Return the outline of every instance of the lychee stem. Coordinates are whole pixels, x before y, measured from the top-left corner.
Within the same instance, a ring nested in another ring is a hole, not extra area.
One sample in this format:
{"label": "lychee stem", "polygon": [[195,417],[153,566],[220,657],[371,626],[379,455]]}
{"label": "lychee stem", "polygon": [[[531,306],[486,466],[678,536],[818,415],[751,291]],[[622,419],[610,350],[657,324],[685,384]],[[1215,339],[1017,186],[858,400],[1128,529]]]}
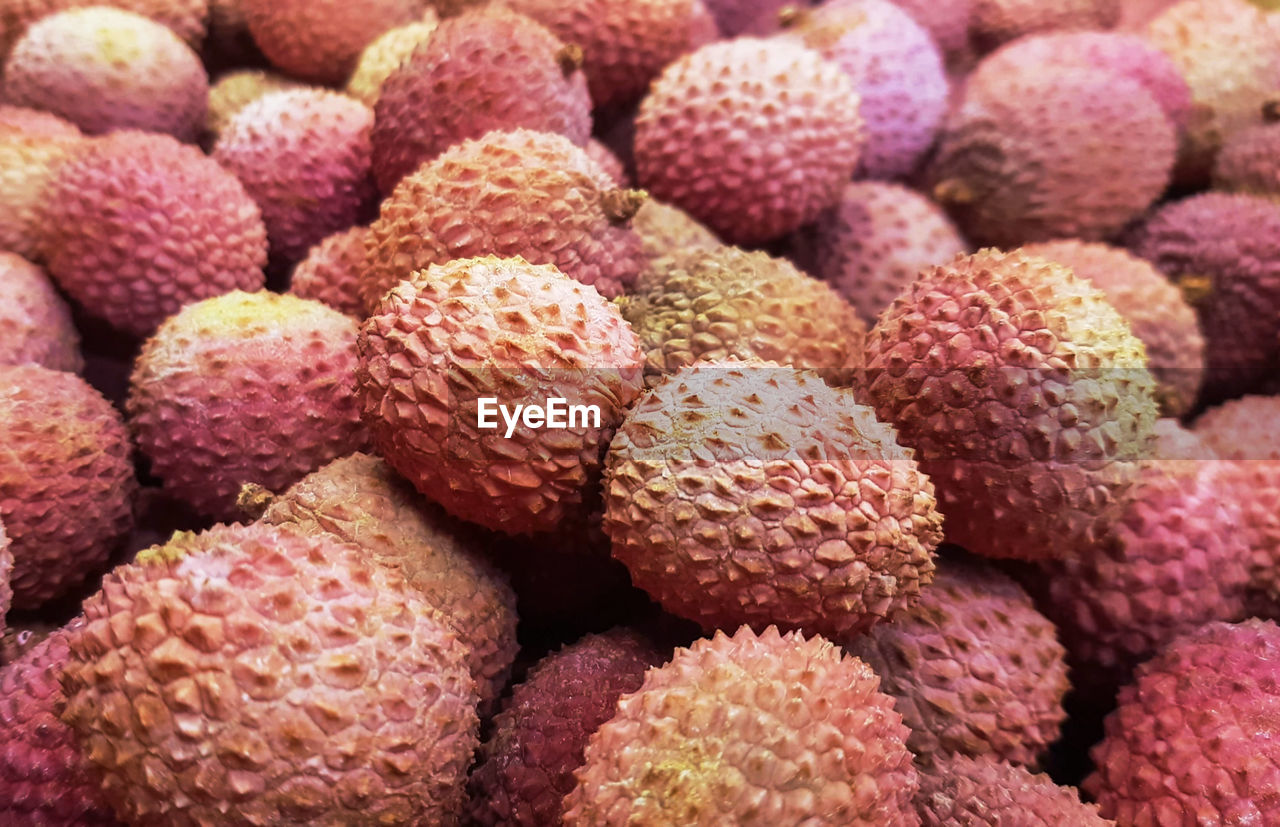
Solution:
{"label": "lychee stem", "polygon": [[243,484],[237,497],[237,507],[247,516],[253,520],[259,520],[274,502],[276,498],[273,493],[261,485],[254,483]]}
{"label": "lychee stem", "polygon": [[945,204],[966,205],[974,202],[976,196],[972,189],[961,179],[946,179],[936,184],[933,190],[934,199]]}
{"label": "lychee stem", "polygon": [[1184,300],[1193,306],[1198,306],[1204,303],[1213,293],[1213,282],[1210,276],[1194,274],[1184,274],[1176,278],[1176,284],[1183,296]]}
{"label": "lychee stem", "polygon": [[780,28],[787,29],[795,27],[802,24],[805,18],[809,16],[809,12],[798,6],[789,4],[780,8],[777,14],[777,21]]}
{"label": "lychee stem", "polygon": [[602,194],[602,207],[609,219],[615,223],[622,223],[630,220],[649,197],[647,191],[634,189],[613,189]]}
{"label": "lychee stem", "polygon": [[1262,106],[1261,111],[1262,117],[1264,122],[1270,124],[1280,122],[1280,100],[1275,99],[1266,101]]}
{"label": "lychee stem", "polygon": [[585,57],[582,48],[575,44],[566,44],[556,54],[556,61],[566,78],[582,68]]}

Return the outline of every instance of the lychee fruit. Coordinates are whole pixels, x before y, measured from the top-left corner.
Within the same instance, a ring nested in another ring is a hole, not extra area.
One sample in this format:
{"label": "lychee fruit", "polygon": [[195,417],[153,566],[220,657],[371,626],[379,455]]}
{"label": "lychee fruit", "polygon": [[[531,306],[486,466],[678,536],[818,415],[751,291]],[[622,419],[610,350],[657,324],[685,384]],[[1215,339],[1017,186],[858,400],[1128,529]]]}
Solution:
{"label": "lychee fruit", "polygon": [[369,231],[368,227],[358,226],[329,236],[310,249],[304,259],[298,263],[291,274],[289,292],[301,298],[318,300],[348,315],[361,319],[365,317],[365,308],[359,293],[360,273],[365,263],[365,244]]}
{"label": "lychee fruit", "polygon": [[0,291],[7,299],[0,307],[0,363],[12,365],[34,363],[55,370],[77,372],[83,368],[83,360],[79,349],[80,337],[72,321],[69,309],[42,269],[14,253],[0,251]]}
{"label": "lychee fruit", "polygon": [[78,128],[55,116],[22,108],[0,105],[0,202],[6,206],[0,213],[0,249],[15,253],[33,261],[41,260],[40,242],[44,223],[43,210],[51,182],[62,165],[81,145],[82,137]]}
{"label": "lychee fruit", "polygon": [[373,108],[377,102],[383,83],[393,73],[411,56],[416,49],[431,37],[439,23],[439,15],[429,6],[421,19],[389,29],[368,44],[361,53],[357,64],[345,88],[347,94]]}
{"label": "lychee fruit", "polygon": [[1026,35],[1050,31],[1108,29],[1120,20],[1122,0],[1060,0],[1054,3],[1045,3],[1038,0],[973,0],[970,22],[970,38],[981,50],[989,50],[1001,44]]}
{"label": "lychee fruit", "polygon": [[1007,762],[956,756],[938,758],[932,767],[920,772],[920,788],[915,800],[922,827],[969,827],[973,825],[1024,825],[1030,827],[1105,827],[1115,824],[1099,815],[1097,805],[1083,803],[1076,788],[1059,786],[1050,777]]}
{"label": "lychee fruit", "polygon": [[1280,136],[1280,105],[1267,107],[1266,123],[1240,130],[1226,139],[1215,161],[1212,178],[1215,189],[1280,199]]}
{"label": "lychee fruit", "polygon": [[632,228],[640,238],[644,255],[651,264],[661,258],[690,251],[711,251],[723,246],[721,240],[710,230],[679,208],[663,203],[648,197],[640,206],[632,220]]}
{"label": "lychee fruit", "polygon": [[270,93],[297,89],[308,88],[305,84],[267,70],[257,69],[241,69],[226,73],[210,86],[204,129],[204,134],[212,145],[238,112],[249,104]]}

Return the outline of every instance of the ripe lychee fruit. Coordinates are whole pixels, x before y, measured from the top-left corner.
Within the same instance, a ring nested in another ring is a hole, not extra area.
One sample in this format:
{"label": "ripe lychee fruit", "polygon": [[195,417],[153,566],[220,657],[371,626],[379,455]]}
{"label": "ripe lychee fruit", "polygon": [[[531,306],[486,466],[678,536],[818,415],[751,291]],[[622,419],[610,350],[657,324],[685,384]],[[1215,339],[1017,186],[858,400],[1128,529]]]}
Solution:
{"label": "ripe lychee fruit", "polygon": [[431,37],[439,23],[439,15],[429,6],[420,20],[404,24],[388,30],[371,42],[361,53],[358,63],[345,88],[347,94],[373,108],[377,102],[383,83],[393,73],[410,57],[417,48]]}
{"label": "ripe lychee fruit", "polygon": [[965,827],[969,825],[1028,825],[1084,827],[1106,827],[1115,823],[1099,816],[1097,805],[1082,803],[1076,788],[1059,786],[1049,777],[1006,762],[957,756],[940,757],[931,768],[920,771],[920,788],[915,800],[922,827]]}
{"label": "ripe lychee fruit", "polygon": [[256,69],[240,69],[222,75],[210,87],[204,130],[206,137],[212,145],[238,112],[249,104],[270,93],[305,88],[304,84],[266,70]]}
{"label": "ripe lychee fruit", "polygon": [[311,248],[306,257],[296,266],[291,274],[289,292],[299,297],[318,300],[348,315],[361,319],[365,317],[365,309],[359,293],[360,272],[365,262],[365,244],[369,231],[368,227],[358,226],[330,236]]}
{"label": "ripe lychee fruit", "polygon": [[77,372],[84,366],[79,347],[80,337],[72,321],[69,309],[48,278],[40,268],[16,254],[0,251],[0,291],[7,299],[0,307],[0,364],[15,364],[35,363],[54,370]]}
{"label": "ripe lychee fruit", "polygon": [[24,108],[0,105],[0,202],[6,206],[0,213],[0,248],[36,261],[41,259],[39,244],[44,222],[42,213],[50,183],[61,166],[81,144],[82,137],[78,128],[56,116]]}
{"label": "ripe lychee fruit", "polygon": [[1063,0],[1053,3],[1044,3],[1037,0],[974,0],[970,21],[970,38],[980,48],[985,50],[1026,35],[1058,30],[1105,29],[1115,25],[1120,20],[1121,0]]}
{"label": "ripe lychee fruit", "polygon": [[1280,155],[1280,106],[1269,106],[1264,117],[1268,120],[1264,124],[1243,129],[1226,139],[1216,158],[1213,170],[1213,188],[1219,190],[1265,196],[1274,199],[1280,198],[1280,164],[1276,163]]}
{"label": "ripe lychee fruit", "polygon": [[644,255],[651,264],[657,260],[671,255],[698,250],[710,251],[724,246],[714,233],[679,208],[648,198],[641,204],[632,221],[632,227],[641,240]]}

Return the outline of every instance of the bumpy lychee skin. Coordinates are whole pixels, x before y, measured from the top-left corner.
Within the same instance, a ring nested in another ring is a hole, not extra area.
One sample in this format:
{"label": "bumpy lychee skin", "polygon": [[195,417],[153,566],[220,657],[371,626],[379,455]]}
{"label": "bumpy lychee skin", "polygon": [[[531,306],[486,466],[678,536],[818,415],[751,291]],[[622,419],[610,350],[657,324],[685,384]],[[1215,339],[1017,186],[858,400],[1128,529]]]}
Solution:
{"label": "bumpy lychee skin", "polygon": [[543,26],[526,16],[495,6],[448,18],[383,84],[375,109],[376,121],[372,134],[375,174],[380,189],[388,194],[403,177],[463,140],[480,138],[490,131],[524,129],[564,135],[575,144],[584,146],[591,132],[591,99],[575,53]]}
{"label": "bumpy lychee skin", "polygon": [[1100,241],[1115,235],[1151,205],[1167,187],[1176,153],[1176,129],[1149,91],[1140,82],[1100,68],[1073,66],[1029,73],[1016,67],[997,72],[974,71],[960,104],[950,115],[927,174],[936,198],[946,207],[968,237],[978,243],[1010,248],[1029,242],[1065,237]]}
{"label": "bumpy lychee skin", "polygon": [[345,92],[373,109],[379,96],[383,83],[393,73],[410,57],[417,48],[431,37],[439,24],[439,15],[430,6],[420,20],[404,24],[388,30],[371,42],[361,53],[356,67],[347,83]]}
{"label": "bumpy lychee skin", "polygon": [[1205,344],[1195,313],[1176,286],[1150,264],[1121,249],[1104,244],[1075,241],[1058,241],[1024,246],[1022,252],[1065,265],[1101,290],[1112,305],[1128,322],[1134,335],[1142,341],[1147,353],[1149,367],[1158,384],[1157,397],[1163,415],[1177,417],[1188,411],[1195,402],[1205,371]]}
{"label": "bumpy lychee skin", "polygon": [[342,94],[322,90],[302,90],[271,93],[243,107],[221,135],[211,156],[237,176],[260,207],[273,255],[290,262],[300,259],[310,247],[332,233],[344,230],[364,219],[378,201],[371,173],[371,132],[374,116],[367,106]]}
{"label": "bumpy lychee skin", "polygon": [[[359,382],[362,411],[378,451],[422,493],[462,519],[513,534],[552,530],[565,517],[585,514],[584,490],[599,475],[602,451],[631,401],[640,393],[642,357],[637,338],[615,307],[588,286],[582,285],[548,265],[533,265],[522,260],[484,257],[434,266],[393,288],[361,329]],[[512,409],[518,404],[548,406],[558,397],[568,406],[596,406],[596,416],[576,414],[570,422],[568,407],[556,415],[564,429],[524,417],[516,427],[508,426],[495,406],[486,415],[479,400],[490,397]]]}
{"label": "bumpy lychee skin", "polygon": [[1194,109],[1180,149],[1177,177],[1186,184],[1197,185],[1208,180],[1214,157],[1225,139],[1239,131],[1262,122],[1262,107],[1280,87],[1280,27],[1270,16],[1245,0],[1180,0],[1150,22],[1144,34],[1149,42],[1170,56],[1187,81],[1192,93]]}
{"label": "bumpy lychee skin", "polygon": [[294,524],[310,532],[326,532],[357,546],[374,559],[399,570],[405,578],[441,616],[466,650],[482,709],[494,704],[504,687],[517,649],[515,596],[502,573],[484,556],[483,537],[427,503],[380,458],[357,452],[310,474],[273,501],[261,519],[268,524]]}
{"label": "bumpy lychee skin", "polygon": [[145,17],[113,8],[98,6],[61,12],[34,23],[17,43],[4,66],[3,98],[10,103],[47,109],[66,118],[90,134],[133,128],[171,134],[183,140],[194,140],[203,125],[208,93],[208,80],[198,55],[170,29]]}
{"label": "bumpy lychee skin", "polygon": [[874,324],[880,313],[927,267],[943,264],[968,251],[968,245],[942,209],[921,194],[897,184],[867,181],[847,184],[837,205],[797,232],[789,241],[789,254],[803,270],[829,283],[852,306],[869,326]]}
{"label": "bumpy lychee skin", "polygon": [[0,103],[0,132],[6,133],[13,132],[44,137],[77,138],[82,136],[80,129],[67,120],[47,111],[21,106]]}
{"label": "bumpy lychee skin", "polygon": [[1280,124],[1274,118],[1280,118],[1280,107],[1271,111],[1269,123],[1240,130],[1226,139],[1215,161],[1213,172],[1213,185],[1215,189],[1264,196],[1280,200],[1280,130]]}
{"label": "bumpy lychee skin", "polygon": [[210,86],[204,131],[212,145],[238,112],[249,104],[270,93],[305,88],[304,84],[270,71],[258,69],[241,69],[224,74]]}
{"label": "bumpy lychee skin", "polygon": [[0,105],[0,202],[6,206],[0,213],[0,248],[23,256],[34,261],[41,259],[40,241],[44,228],[43,210],[50,184],[63,164],[81,144],[82,136],[77,128],[56,116],[46,115],[47,119],[33,117],[34,110]]}
{"label": "bumpy lychee skin", "polygon": [[101,777],[102,792],[121,817],[133,824],[225,824],[229,813],[244,824],[446,823],[456,819],[463,802],[465,772],[476,744],[476,698],[464,651],[438,615],[396,571],[366,561],[361,551],[327,536],[259,524],[251,526],[217,526],[201,534],[180,533],[105,577],[102,590],[84,603],[85,626],[70,636],[71,655],[61,679],[67,702],[60,716],[75,732],[83,754]]}
{"label": "bumpy lychee skin", "polygon": [[870,668],[820,637],[805,640],[798,632],[782,636],[772,627],[759,636],[744,627],[731,637],[721,633],[678,650],[668,665],[648,671],[640,689],[619,699],[617,714],[590,738],[574,789],[565,800],[566,825],[677,823],[694,825],[836,823],[860,827],[919,824],[911,803],[919,780],[903,741],[908,732]]}
{"label": "bumpy lychee skin", "polygon": [[680,209],[649,198],[639,207],[632,221],[632,227],[640,238],[645,256],[651,264],[659,259],[676,254],[698,250],[709,251],[724,246],[714,233]]}
{"label": "bumpy lychee skin", "polygon": [[1106,827],[1115,823],[1100,816],[1096,805],[1083,803],[1074,787],[1061,787],[1046,775],[1031,772],[1025,768],[1004,762],[960,756],[939,758],[932,768],[920,772],[920,788],[915,800],[922,827],[968,827],[972,825],[1020,825],[1027,827]]}
{"label": "bumpy lychee skin", "polygon": [[[205,37],[209,8],[207,0],[111,0],[112,7],[138,14],[167,26],[193,48],[198,48]],[[12,46],[27,30],[32,23],[62,11],[90,6],[103,6],[101,0],[23,0],[19,2],[6,4],[4,26],[0,31],[0,60],[7,56]]]}
{"label": "bumpy lychee skin", "polygon": [[718,38],[716,23],[702,0],[633,0],[624,4],[607,0],[508,0],[509,6],[543,24],[564,42],[578,46],[583,53],[583,65],[593,106],[623,105],[640,97],[653,79],[674,59]]}
{"label": "bumpy lychee skin", "polygon": [[361,319],[365,317],[365,308],[359,293],[360,273],[365,263],[365,244],[369,231],[368,227],[355,227],[330,236],[311,249],[303,260],[296,266],[291,275],[289,293],[300,297],[318,300],[348,315]]}
{"label": "bumpy lychee skin", "polygon": [[[12,604],[12,589],[11,582],[14,562],[11,547],[11,543],[5,531],[2,523],[0,523],[0,635],[7,635],[8,631],[5,618]],[[0,663],[6,663],[0,652]]]}
{"label": "bumpy lychee skin", "polygon": [[268,242],[259,209],[234,175],[198,150],[166,136],[124,130],[87,143],[75,157],[62,166],[47,195],[44,247],[49,274],[87,312],[130,334],[144,336],[187,303],[239,289],[252,290],[262,287]]}
{"label": "bumpy lychee skin", "polygon": [[920,766],[927,766],[937,757],[954,754],[988,757],[1021,765],[1035,765],[1043,751],[1053,742],[1066,715],[1061,702],[1069,686],[1065,653],[1052,623],[1036,610],[1026,592],[1007,576],[989,568],[959,564],[943,564],[916,604],[888,624],[880,624],[864,636],[837,639],[851,655],[863,659],[880,677],[882,690],[896,699],[895,707],[912,733],[906,741]]}
{"label": "bumpy lychee skin", "polygon": [[1177,283],[1196,310],[1206,343],[1203,396],[1214,401],[1242,393],[1264,375],[1280,347],[1280,204],[1258,196],[1204,193],[1162,206],[1129,236],[1130,249]]}
{"label": "bumpy lychee skin", "polygon": [[1253,620],[1238,624],[1212,623],[1173,642],[1164,652],[1138,668],[1135,682],[1120,691],[1117,709],[1106,718],[1104,739],[1090,751],[1096,770],[1083,783],[1083,790],[1099,803],[1102,814],[1122,824],[1179,824],[1189,817],[1201,823],[1266,824],[1280,819],[1280,666],[1280,629],[1274,623]]}
{"label": "bumpy lychee skin", "polygon": [[143,346],[132,372],[126,408],[132,434],[166,489],[204,515],[231,522],[242,516],[235,501],[243,483],[258,483],[271,490],[283,490],[330,461],[364,446],[368,436],[360,421],[355,391],[357,321],[318,302],[265,292],[236,292],[191,304],[165,322]]}
{"label": "bumpy lychee skin", "polygon": [[421,0],[240,0],[250,33],[258,46],[272,64],[287,74],[318,83],[343,84],[356,66],[360,54],[367,45],[387,30],[420,19],[427,3]]}
{"label": "bumpy lychee skin", "polygon": [[848,76],[816,52],[788,40],[739,39],[709,44],[671,63],[653,83],[636,116],[634,148],[638,182],[656,198],[682,208],[731,243],[747,245],[769,241],[797,228],[837,201],[841,189],[856,168],[866,140],[866,129],[859,111],[859,98]]}
{"label": "bumpy lychee skin", "polygon": [[[959,56],[969,50],[969,26],[972,13],[973,0],[898,0],[897,5],[910,14],[927,30],[949,58]],[[852,4],[860,0],[827,0],[828,3]]]}
{"label": "bumpy lychee skin", "polygon": [[[594,138],[590,138],[584,148],[585,152],[609,177],[616,184],[621,187],[626,186],[630,179],[622,160],[606,144]],[[645,202],[652,200],[646,198]]]}
{"label": "bumpy lychee skin", "polygon": [[469,780],[470,808],[475,823],[486,825],[517,825],[530,827],[561,822],[563,798],[575,787],[574,771],[582,765],[587,741],[599,727],[614,716],[619,696],[639,690],[648,667],[660,665],[668,655],[636,631],[616,629],[600,634],[589,635],[546,656],[532,668],[524,682],[516,686],[505,709],[495,719],[493,732],[482,746],[478,763]]}
{"label": "bumpy lychee skin", "polygon": [[1109,28],[1119,22],[1122,0],[1064,0],[1054,3],[1044,3],[1037,0],[974,0],[970,22],[970,37],[979,48],[986,50],[1028,34],[1059,30],[1085,30]]}
{"label": "bumpy lychee skin", "polygon": [[561,135],[520,130],[490,133],[479,140],[462,142],[406,178],[385,201],[366,241],[367,262],[361,277],[361,297],[370,312],[387,291],[417,270],[456,259],[479,256],[520,257],[533,264],[551,264],[582,283],[594,286],[607,299],[619,295],[634,282],[645,263],[640,238],[629,228],[627,219],[636,205],[585,152]]}
{"label": "bumpy lychee skin", "polygon": [[11,582],[15,609],[33,609],[79,585],[85,576],[104,564],[116,544],[128,533],[132,523],[131,502],[136,489],[129,439],[120,415],[97,391],[73,374],[33,365],[0,367],[0,443],[8,447],[0,456],[0,515],[10,540],[15,563]]}
{"label": "bumpy lychee skin", "polygon": [[780,25],[779,17],[783,10],[793,4],[787,0],[705,0],[705,4],[711,13],[721,33],[728,39],[741,35],[764,35],[776,32]]}
{"label": "bumpy lychee skin", "polygon": [[59,629],[16,661],[0,668],[0,821],[11,824],[47,825],[51,827],[106,827],[117,824],[111,810],[101,796],[87,762],[82,757],[72,732],[58,717],[58,705],[64,699],[58,678],[69,657],[68,637],[76,627]]}
{"label": "bumpy lychee skin", "polygon": [[903,444],[915,448],[922,470],[932,478],[947,522],[947,538],[979,555],[1031,559],[1065,556],[1097,536],[1114,514],[1117,501],[1137,473],[1131,461],[1149,456],[1157,409],[1143,346],[1100,291],[1061,265],[1018,253],[985,250],[926,271],[886,310],[868,336],[866,393],[881,419],[896,426]]}
{"label": "bumpy lychee skin", "polygon": [[861,631],[913,602],[930,579],[942,520],[936,509],[931,485],[890,427],[881,423],[848,392],[828,387],[815,374],[763,363],[696,364],[665,378],[633,408],[616,434],[606,457],[604,528],[613,541],[613,555],[630,569],[633,582],[669,611],[712,628],[774,625],[827,634]]}
{"label": "bumpy lychee skin", "polygon": [[851,78],[860,100],[859,111],[865,123],[867,139],[857,171],[860,177],[883,179],[899,177],[913,170],[922,155],[929,149],[946,112],[949,88],[941,54],[931,36],[906,12],[886,0],[862,0],[858,4],[840,3],[802,14],[788,31],[838,66]]}
{"label": "bumpy lychee skin", "polygon": [[0,251],[0,291],[7,299],[0,307],[0,363],[7,364],[35,363],[54,370],[77,372],[84,366],[79,347],[79,336],[72,321],[68,307],[40,268],[16,254]]}

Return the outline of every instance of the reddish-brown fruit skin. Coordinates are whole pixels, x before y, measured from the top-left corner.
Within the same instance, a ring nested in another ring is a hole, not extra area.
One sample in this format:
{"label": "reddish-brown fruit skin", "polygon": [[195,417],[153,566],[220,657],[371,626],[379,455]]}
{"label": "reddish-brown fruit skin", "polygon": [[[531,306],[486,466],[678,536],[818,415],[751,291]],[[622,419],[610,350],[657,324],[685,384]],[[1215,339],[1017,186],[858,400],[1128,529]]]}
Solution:
{"label": "reddish-brown fruit skin", "polygon": [[1054,3],[1045,3],[1038,0],[974,0],[970,25],[970,38],[980,49],[987,50],[1025,35],[1050,31],[1082,29],[1088,30],[1110,28],[1120,20],[1122,4],[1121,0],[1060,0]]}
{"label": "reddish-brown fruit skin", "polygon": [[237,176],[260,207],[273,256],[288,262],[298,261],[316,243],[365,219],[377,203],[377,193],[371,175],[371,131],[374,113],[365,105],[347,96],[324,90],[298,90],[268,94],[245,106],[232,119],[215,146],[212,157]]}
{"label": "reddish-brown fruit skin", "polygon": [[919,778],[903,741],[908,732],[871,669],[821,637],[806,639],[796,632],[781,636],[773,626],[758,636],[745,626],[730,637],[721,632],[677,650],[669,663],[648,672],[640,689],[619,699],[617,715],[591,735],[574,789],[565,800],[565,825],[689,824],[698,825],[841,824],[850,827],[914,827],[920,823],[912,805]]}
{"label": "reddish-brown fruit skin", "polygon": [[1197,311],[1206,343],[1206,372],[1201,397],[1212,402],[1240,394],[1265,375],[1280,350],[1280,204],[1262,197],[1208,192],[1164,205],[1128,236],[1129,248],[1179,285]]}
{"label": "reddish-brown fruit skin", "polygon": [[619,192],[616,184],[586,153],[563,136],[520,130],[494,133],[453,147],[403,180],[385,201],[366,241],[367,262],[361,276],[361,298],[370,313],[386,292],[416,271],[457,259],[488,255],[522,258],[532,264],[551,264],[578,281],[595,287],[606,298],[616,297],[633,283],[645,264],[640,239],[625,220],[610,215],[606,208],[607,195]]}
{"label": "reddish-brown fruit skin", "polygon": [[912,733],[906,741],[919,766],[928,766],[937,758],[949,755],[981,756],[1034,767],[1046,748],[1057,738],[1066,714],[1061,703],[1069,687],[1065,651],[1051,622],[1036,610],[1026,592],[1006,576],[988,568],[943,563],[917,602],[889,623],[877,625],[864,636],[839,639],[848,653],[865,661],[881,677],[881,689],[896,699],[895,707]]}
{"label": "reddish-brown fruit skin", "polygon": [[360,319],[365,317],[365,308],[359,293],[360,272],[365,263],[365,243],[370,230],[366,227],[355,227],[330,236],[311,248],[307,255],[295,268],[291,276],[289,292],[299,297],[318,300],[350,316]]}
{"label": "reddish-brown fruit skin", "polygon": [[1106,827],[1115,823],[1100,816],[1096,805],[1082,803],[1075,788],[1059,786],[1049,777],[1006,762],[957,756],[939,758],[932,768],[920,771],[920,788],[915,801],[923,827],[974,827],[978,825],[1001,827]]}
{"label": "reddish-brown fruit skin", "polygon": [[[110,0],[111,6],[138,14],[161,23],[171,29],[193,48],[198,48],[205,37],[209,9],[207,0]],[[0,62],[4,59],[13,45],[33,22],[61,11],[84,7],[105,5],[101,0],[14,0],[5,4],[5,17],[0,23]]]}
{"label": "reddish-brown fruit skin", "polygon": [[438,824],[455,822],[463,804],[465,772],[476,744],[475,694],[462,647],[433,610],[396,571],[365,560],[362,551],[326,535],[307,535],[293,528],[259,525],[217,526],[199,535],[181,533],[107,575],[99,592],[84,602],[85,626],[69,636],[70,658],[60,679],[67,700],[59,716],[74,730],[82,752],[100,777],[103,795],[127,823],[138,825],[273,825]]}
{"label": "reddish-brown fruit skin", "polygon": [[239,291],[188,306],[170,319],[145,343],[135,363],[125,407],[133,436],[166,490],[202,514],[229,522],[244,518],[235,501],[243,483],[257,483],[271,490],[284,490],[310,472],[367,444],[367,432],[361,424],[355,390],[357,321],[317,302],[264,292],[248,294]]}
{"label": "reddish-brown fruit skin", "polygon": [[326,532],[357,546],[379,562],[397,569],[431,606],[441,612],[442,618],[467,650],[470,670],[478,691],[483,716],[494,706],[506,683],[517,650],[515,596],[501,571],[484,556],[484,537],[425,501],[380,458],[357,452],[312,473],[275,499],[261,519],[268,524],[294,524],[310,532]]}
{"label": "reddish-brown fruit skin", "polygon": [[1241,130],[1227,139],[1216,158],[1213,170],[1213,189],[1270,197],[1276,199],[1280,197],[1280,123],[1271,122]]}
{"label": "reddish-brown fruit skin", "polygon": [[88,575],[104,565],[115,546],[127,535],[133,522],[131,507],[136,485],[128,434],[118,412],[95,390],[74,374],[31,365],[0,368],[0,443],[7,447],[0,455],[0,515],[10,540],[14,561],[12,581],[14,609],[33,609],[77,586]]}
{"label": "reddish-brown fruit skin", "polygon": [[564,135],[577,146],[585,145],[591,133],[591,100],[582,70],[565,64],[565,44],[535,20],[494,6],[442,21],[430,38],[384,81],[375,109],[376,121],[372,132],[374,173],[381,191],[389,194],[400,180],[457,143],[467,139],[477,139],[494,130],[524,129]]}
{"label": "reddish-brown fruit skin", "polygon": [[240,0],[251,36],[270,62],[287,74],[318,83],[340,85],[346,81],[356,66],[360,54],[367,45],[387,30],[420,19],[426,6],[424,0]]}
{"label": "reddish-brown fruit skin", "polygon": [[930,480],[918,471],[910,451],[899,446],[892,428],[881,423],[848,392],[826,386],[816,374],[766,363],[725,362],[694,365],[664,378],[628,413],[606,456],[604,528],[613,542],[613,555],[629,567],[633,582],[669,611],[710,628],[779,626],[827,634],[860,632],[914,602],[933,575],[932,553],[942,537]]}
{"label": "reddish-brown fruit skin", "polygon": [[848,76],[816,52],[785,39],[742,38],[709,44],[672,62],[653,83],[636,117],[634,149],[638,183],[658,199],[681,208],[731,243],[746,245],[772,241],[809,221],[838,200],[840,191],[856,169],[865,139],[865,126],[857,108],[859,99]]}
{"label": "reddish-brown fruit skin", "polygon": [[1176,286],[1150,264],[1121,249],[1102,244],[1076,241],[1057,241],[1023,246],[1022,252],[1063,264],[1101,290],[1107,299],[1128,322],[1134,335],[1143,342],[1147,353],[1149,368],[1158,383],[1157,398],[1163,416],[1176,417],[1186,413],[1195,403],[1205,369],[1205,344],[1195,313]]}
{"label": "reddish-brown fruit skin", "polygon": [[696,250],[710,251],[724,246],[714,233],[680,209],[649,198],[638,209],[632,221],[632,227],[640,238],[644,255],[650,265],[664,257]]}
{"label": "reddish-brown fruit skin", "polygon": [[[13,597],[11,582],[13,566],[13,557],[11,549],[11,543],[5,531],[2,523],[0,523],[0,635],[7,635],[8,629],[6,625],[5,618],[11,606]],[[0,652],[0,665],[8,661]]]}
{"label": "reddish-brown fruit skin", "polygon": [[[629,176],[623,163],[617,155],[606,145],[595,138],[590,138],[584,148],[586,153],[610,178],[618,187],[626,187],[630,182]],[[644,203],[650,203],[653,199],[646,199]]]}
{"label": "reddish-brown fruit skin", "polygon": [[34,110],[0,105],[0,202],[7,206],[0,214],[0,248],[17,254],[33,261],[41,261],[40,240],[44,225],[43,211],[49,187],[61,166],[81,144],[82,136],[78,128],[56,116]]}
{"label": "reddish-brown fruit skin", "polygon": [[544,657],[515,689],[509,702],[495,719],[491,736],[481,747],[477,765],[469,778],[470,814],[477,824],[532,827],[560,823],[563,799],[575,786],[573,772],[582,765],[587,741],[599,727],[614,716],[619,696],[639,690],[647,668],[661,664],[668,655],[640,634],[625,628],[589,635]]}
{"label": "reddish-brown fruit skin", "polygon": [[1100,804],[1101,813],[1126,826],[1145,827],[1192,824],[1271,824],[1280,821],[1280,629],[1274,623],[1252,619],[1239,624],[1212,623],[1173,642],[1162,654],[1138,667],[1136,681],[1120,691],[1118,706],[1105,720],[1106,737],[1090,751],[1096,770],[1084,781],[1083,790]]}
{"label": "reddish-brown fruit skin", "polygon": [[[963,55],[969,48],[968,32],[974,0],[898,0],[897,5],[910,14],[930,33],[949,59]],[[828,3],[845,2],[855,2],[859,0],[827,0]]]}
{"label": "reddish-brown fruit skin", "polygon": [[[637,339],[616,308],[589,286],[582,285],[548,265],[532,265],[520,259],[482,258],[457,260],[416,274],[390,291],[360,331],[358,380],[363,415],[380,453],[422,493],[462,519],[515,535],[553,530],[566,517],[585,516],[585,489],[599,476],[602,453],[625,410],[640,392],[642,356]],[[521,422],[507,437],[505,424],[481,429],[479,399],[493,396],[499,405],[547,404],[546,399],[563,398],[569,406],[597,405],[598,421],[580,418],[565,429],[540,429]]]}
{"label": "reddish-brown fruit skin", "polygon": [[84,367],[79,347],[79,335],[74,326],[67,306],[42,270],[16,254],[0,251],[0,293],[7,299],[0,306],[0,363],[7,364],[35,363],[54,370],[78,372]]}
{"label": "reddish-brown fruit skin", "polygon": [[866,395],[882,420],[896,425],[903,444],[914,447],[921,467],[935,485],[950,541],[985,556],[1037,559],[1073,555],[1082,543],[1095,542],[1117,512],[1117,502],[1137,474],[1132,460],[1150,457],[1157,407],[1144,348],[1100,292],[1063,266],[1016,252],[985,250],[926,271],[891,305],[868,335]]}
{"label": "reddish-brown fruit skin", "polygon": [[795,4],[790,0],[705,0],[706,5],[723,35],[729,39],[743,34],[764,35],[776,32],[780,24],[780,13],[787,7]]}
{"label": "reddish-brown fruit skin", "polygon": [[132,335],[143,337],[186,304],[236,289],[253,290],[263,287],[268,242],[259,209],[233,174],[196,149],[167,136],[125,130],[87,142],[75,157],[62,166],[48,193],[42,246],[51,277],[89,313]]}
{"label": "reddish-brown fruit skin", "polygon": [[41,827],[106,827],[118,823],[100,794],[88,763],[82,758],[73,733],[58,717],[58,707],[64,700],[58,677],[69,658],[68,639],[78,625],[58,630],[15,661],[0,669],[0,823]]}

